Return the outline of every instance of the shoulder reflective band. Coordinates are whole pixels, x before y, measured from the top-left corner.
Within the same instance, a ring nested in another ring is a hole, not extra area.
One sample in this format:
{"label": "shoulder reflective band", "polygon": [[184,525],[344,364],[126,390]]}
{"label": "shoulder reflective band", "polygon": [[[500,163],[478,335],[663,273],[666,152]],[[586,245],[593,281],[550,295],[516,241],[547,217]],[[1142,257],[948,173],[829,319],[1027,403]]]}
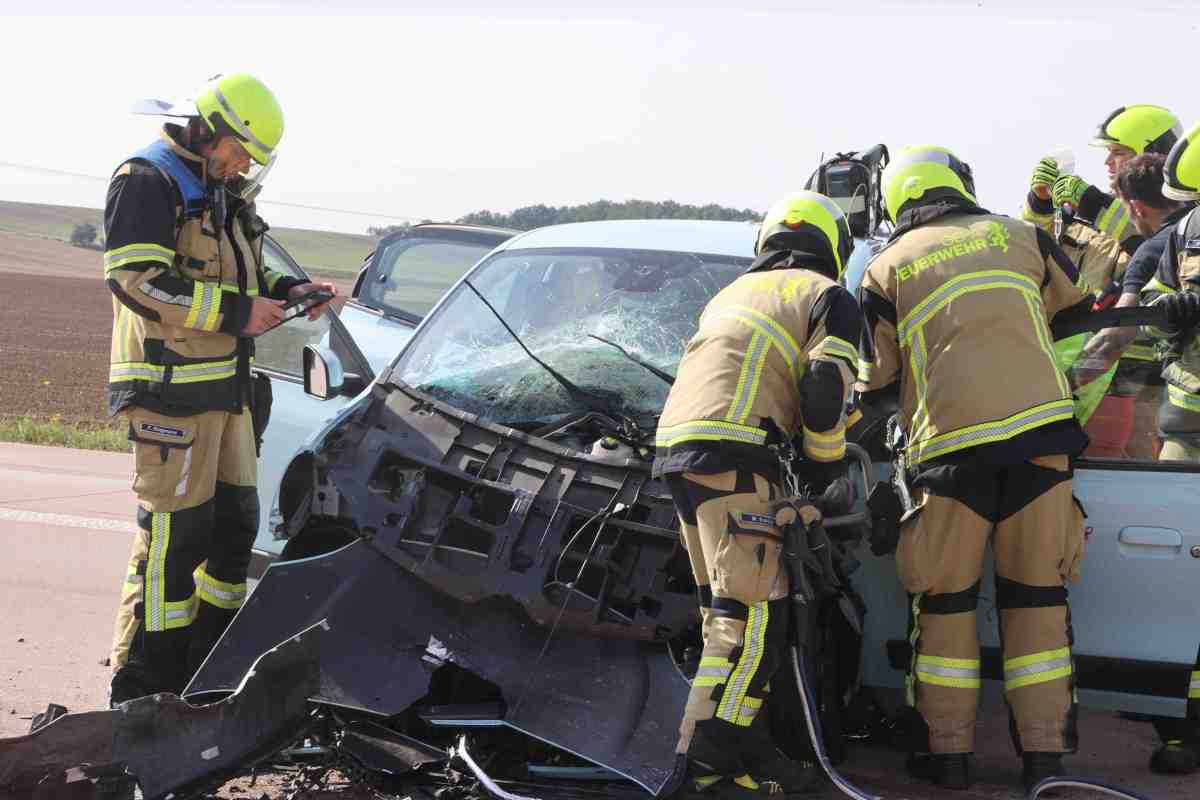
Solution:
{"label": "shoulder reflective band", "polygon": [[1072,317],[1066,320],[1055,320],[1051,325],[1052,334],[1056,340],[1065,338],[1084,332],[1101,330],[1112,327],[1152,326],[1163,327],[1167,325],[1165,309],[1155,306],[1139,306],[1110,309]]}

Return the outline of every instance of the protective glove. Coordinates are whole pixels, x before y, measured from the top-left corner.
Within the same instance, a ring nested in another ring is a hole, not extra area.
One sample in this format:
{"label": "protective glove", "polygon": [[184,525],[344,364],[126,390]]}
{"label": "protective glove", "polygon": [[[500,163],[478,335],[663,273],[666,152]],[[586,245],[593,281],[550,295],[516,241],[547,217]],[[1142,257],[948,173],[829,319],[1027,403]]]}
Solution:
{"label": "protective glove", "polygon": [[1036,194],[1043,199],[1050,199],[1050,189],[1060,177],[1057,160],[1051,157],[1044,157],[1039,161],[1032,174],[1031,181],[1031,187]]}
{"label": "protective glove", "polygon": [[1073,208],[1078,208],[1084,194],[1089,187],[1087,182],[1075,175],[1062,175],[1054,182],[1051,194],[1053,205],[1060,208],[1065,204],[1069,204]]}
{"label": "protective glove", "polygon": [[1200,321],[1200,295],[1189,291],[1183,291],[1164,296],[1156,304],[1164,308],[1168,324],[1172,327],[1181,330],[1193,327]]}

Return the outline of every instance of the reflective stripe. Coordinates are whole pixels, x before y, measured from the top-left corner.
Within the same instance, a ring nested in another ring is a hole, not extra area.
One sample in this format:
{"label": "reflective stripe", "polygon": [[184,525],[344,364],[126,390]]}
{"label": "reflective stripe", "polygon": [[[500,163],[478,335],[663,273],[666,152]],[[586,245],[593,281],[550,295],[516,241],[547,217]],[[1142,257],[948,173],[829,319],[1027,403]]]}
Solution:
{"label": "reflective stripe", "polygon": [[924,437],[928,423],[928,387],[926,375],[927,352],[923,330],[917,330],[910,344],[910,366],[914,381],[917,402],[912,421],[912,439],[915,443]]}
{"label": "reflective stripe", "polygon": [[701,420],[657,429],[655,447],[670,447],[688,441],[716,441],[727,440],[759,445],[765,444],[766,432],[761,428],[721,421],[709,420]]}
{"label": "reflective stripe", "polygon": [[1120,357],[1124,359],[1130,359],[1144,361],[1158,361],[1157,353],[1153,346],[1140,344],[1134,344],[1129,346],[1121,353]]}
{"label": "reflective stripe", "polygon": [[735,724],[739,724],[739,713],[752,679],[758,669],[765,647],[765,637],[768,619],[768,606],[766,602],[750,604],[748,618],[745,629],[742,654],[729,680],[716,712],[716,717]]}
{"label": "reflective stripe", "polygon": [[1142,292],[1157,292],[1163,294],[1175,294],[1178,290],[1162,282],[1155,276],[1150,279],[1143,287]]}
{"label": "reflective stripe", "polygon": [[1065,647],[1049,651],[1044,651],[1004,661],[1004,678],[1006,691],[1060,679],[1069,675],[1073,672],[1069,648]]}
{"label": "reflective stripe", "polygon": [[757,330],[770,338],[773,344],[778,347],[794,377],[799,361],[800,349],[793,337],[784,329],[768,316],[757,310],[746,306],[731,306],[716,312],[713,318],[733,317]]}
{"label": "reflective stripe", "polygon": [[246,583],[235,584],[219,581],[206,573],[203,567],[195,569],[193,576],[196,586],[198,599],[220,608],[230,610],[236,610],[240,608],[244,601],[246,593]]}
{"label": "reflective stripe", "polygon": [[1200,671],[1195,671],[1191,673],[1191,679],[1189,687],[1188,698],[1191,699],[1200,699]]}
{"label": "reflective stripe", "polygon": [[130,380],[140,380],[158,383],[163,381],[165,368],[144,362],[120,362],[110,365],[109,382],[118,382]]}
{"label": "reflective stripe", "polygon": [[151,261],[161,263],[169,267],[174,263],[175,251],[152,243],[136,243],[104,252],[103,258],[106,274],[127,264],[140,261]]}
{"label": "reflective stripe", "polygon": [[726,415],[725,420],[741,424],[746,421],[759,387],[762,372],[770,347],[769,337],[757,330],[752,337],[748,348],[743,357],[742,367],[734,394],[734,398]]}
{"label": "reflective stripe", "polygon": [[917,149],[901,153],[897,158],[889,163],[889,171],[898,170],[920,163],[932,163],[950,167],[950,155],[944,151],[936,149]]}
{"label": "reflective stripe", "polygon": [[979,688],[981,684],[980,675],[980,661],[976,659],[958,659],[934,656],[918,653],[916,660],[916,678],[923,683],[954,688]]}
{"label": "reflective stripe", "polygon": [[1063,370],[1059,368],[1053,343],[1044,312],[1044,307],[1040,302],[1036,303],[1027,292],[1024,296],[1030,315],[1031,323],[1036,333],[1039,343],[1048,359],[1061,391],[1064,397],[1071,397],[1072,391]]}
{"label": "reflective stripe", "polygon": [[1115,240],[1120,241],[1121,236],[1129,222],[1128,214],[1119,200],[1115,199],[1101,214],[1097,221],[1097,228]]}
{"label": "reflective stripe", "polygon": [[267,146],[257,138],[234,111],[227,101],[216,82],[214,80],[212,87],[215,98],[223,111],[226,119],[237,133],[256,147],[269,156],[273,152],[273,148]]}
{"label": "reflective stripe", "polygon": [[816,461],[823,462],[830,462],[839,460],[844,457],[846,448],[845,437],[845,424],[840,421],[834,429],[824,433],[817,433],[803,427],[803,454]]}
{"label": "reflective stripe", "polygon": [[742,704],[738,715],[737,724],[744,726],[751,725],[762,707],[763,699],[746,696]]}
{"label": "reflective stripe", "polygon": [[170,602],[165,603],[166,610],[165,617],[165,629],[168,630],[181,628],[189,626],[194,622],[197,614],[198,604],[196,595],[193,593],[186,601]]}
{"label": "reflective stripe", "polygon": [[219,380],[235,376],[236,372],[236,358],[219,361],[190,365],[177,365],[172,368],[171,384],[181,384],[205,381]]}
{"label": "reflective stripe", "polygon": [[949,280],[915,307],[899,324],[897,330],[899,338],[903,342],[909,338],[913,331],[922,327],[939,310],[952,300],[963,294],[997,288],[1015,289],[1024,292],[1029,292],[1040,299],[1040,287],[1030,278],[1015,272],[1000,270],[987,270],[963,275]]}
{"label": "reflective stripe", "polygon": [[146,631],[151,632],[166,630],[165,587],[165,560],[170,538],[171,514],[154,512],[151,521],[151,539],[145,576],[146,584],[144,615]]}
{"label": "reflective stripe", "polygon": [[962,428],[924,441],[919,441],[910,446],[911,464],[973,446],[1006,440],[1026,431],[1056,421],[1070,419],[1074,417],[1074,406],[1071,398],[1048,402],[1023,411],[1004,419]]}
{"label": "reflective stripe", "polygon": [[[240,290],[236,285],[225,283],[214,284],[218,286],[223,293],[228,293],[241,294]],[[259,296],[260,292],[256,286],[248,286],[245,295],[248,296]]]}
{"label": "reflective stripe", "polygon": [[144,579],[142,575],[134,573],[126,576],[125,581],[122,586],[122,597],[127,598],[136,594],[140,593],[144,584]]}
{"label": "reflective stripe", "polygon": [[910,612],[911,626],[908,639],[910,647],[910,663],[905,676],[906,706],[916,708],[916,669],[918,653],[917,645],[920,640],[921,630],[920,626],[921,604],[924,593],[917,593],[912,596]]}
{"label": "reflective stripe", "polygon": [[841,357],[850,362],[852,370],[858,369],[858,355],[857,348],[850,343],[842,339],[832,336],[828,336],[822,340],[817,349],[827,355]]}
{"label": "reflective stripe", "polygon": [[218,322],[222,291],[220,287],[215,284],[203,282],[195,282],[190,310],[184,323],[185,327],[194,328],[207,331],[215,330]]}
{"label": "reflective stripe", "polygon": [[1189,392],[1172,384],[1167,384],[1168,397],[1170,404],[1190,412],[1196,413],[1200,413],[1200,396]]}

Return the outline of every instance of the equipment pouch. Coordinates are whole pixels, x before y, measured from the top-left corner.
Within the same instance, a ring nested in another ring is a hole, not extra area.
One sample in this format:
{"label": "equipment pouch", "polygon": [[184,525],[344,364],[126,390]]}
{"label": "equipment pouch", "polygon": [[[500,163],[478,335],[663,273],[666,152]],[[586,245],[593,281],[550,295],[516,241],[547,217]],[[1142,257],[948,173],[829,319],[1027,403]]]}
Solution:
{"label": "equipment pouch", "polygon": [[871,523],[870,544],[872,553],[877,556],[883,556],[895,552],[899,539],[900,522],[904,512],[903,503],[894,485],[887,481],[878,481],[867,498],[866,506],[871,513]]}
{"label": "equipment pouch", "polygon": [[259,373],[253,375],[250,386],[251,394],[251,410],[256,452],[256,456],[260,456],[263,439],[269,421],[273,399],[272,389],[270,379],[264,375]]}

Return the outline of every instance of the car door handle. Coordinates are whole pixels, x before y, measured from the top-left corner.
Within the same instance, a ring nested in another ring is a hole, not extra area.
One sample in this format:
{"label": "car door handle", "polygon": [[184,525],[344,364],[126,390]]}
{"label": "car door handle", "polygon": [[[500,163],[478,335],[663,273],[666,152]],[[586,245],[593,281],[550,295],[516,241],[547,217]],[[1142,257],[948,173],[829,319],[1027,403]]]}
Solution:
{"label": "car door handle", "polygon": [[1138,546],[1182,548],[1183,540],[1181,532],[1177,530],[1153,527],[1131,526],[1120,529],[1119,542],[1126,545]]}

